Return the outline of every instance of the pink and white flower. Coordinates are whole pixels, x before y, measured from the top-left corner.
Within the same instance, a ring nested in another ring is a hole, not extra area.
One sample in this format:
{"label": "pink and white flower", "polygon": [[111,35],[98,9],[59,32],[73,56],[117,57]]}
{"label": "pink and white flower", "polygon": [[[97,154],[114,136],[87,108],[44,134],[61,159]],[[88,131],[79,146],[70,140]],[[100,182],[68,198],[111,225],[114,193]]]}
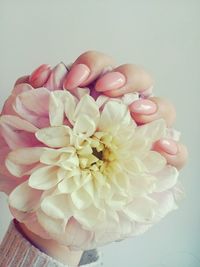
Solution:
{"label": "pink and white flower", "polygon": [[30,230],[45,238],[52,238],[63,244],[75,249],[89,249],[106,243],[142,233],[162,218],[169,212],[177,208],[177,200],[181,192],[178,180],[178,172],[176,168],[167,164],[165,158],[157,152],[152,150],[153,144],[161,138],[172,135],[172,131],[166,128],[165,121],[161,119],[144,125],[138,126],[132,118],[128,106],[135,99],[139,99],[137,94],[128,94],[121,98],[113,99],[100,95],[93,98],[88,88],[76,88],[72,93],[63,87],[63,80],[67,74],[67,70],[64,64],[60,63],[52,71],[49,65],[42,65],[30,76],[26,76],[17,81],[12,93],[5,104],[0,119],[0,133],[1,137],[0,150],[0,164],[1,168],[0,189],[9,195],[9,203],[12,214],[20,221],[25,223]]}

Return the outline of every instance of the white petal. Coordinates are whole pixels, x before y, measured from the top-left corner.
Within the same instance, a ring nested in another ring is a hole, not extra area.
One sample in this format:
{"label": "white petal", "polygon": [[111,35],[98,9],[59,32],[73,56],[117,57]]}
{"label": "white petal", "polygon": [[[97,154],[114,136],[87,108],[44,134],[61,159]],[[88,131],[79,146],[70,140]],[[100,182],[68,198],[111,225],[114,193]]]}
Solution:
{"label": "white petal", "polygon": [[160,193],[155,193],[150,196],[158,203],[158,204],[155,215],[154,220],[154,221],[158,221],[164,217],[170,212],[178,208],[176,203],[172,192],[171,191],[168,191]]}
{"label": "white petal", "polygon": [[117,173],[112,175],[111,180],[112,178],[112,182],[116,187],[119,193],[125,191],[127,191],[130,186],[129,179],[131,178],[125,173],[121,172],[117,172]]}
{"label": "white petal", "polygon": [[68,220],[72,215],[72,213],[71,209],[73,208],[72,205],[71,201],[67,194],[58,194],[56,195],[55,195],[44,198],[41,204],[41,208],[45,214],[53,218],[58,219],[64,219]]}
{"label": "white petal", "polygon": [[36,211],[38,221],[41,225],[49,234],[52,238],[56,238],[59,234],[60,237],[65,231],[65,227],[67,222],[64,220],[60,219],[56,219],[51,217],[47,215],[40,209],[38,209],[37,212]]}
{"label": "white petal", "polygon": [[95,197],[95,190],[93,180],[89,180],[88,182],[84,183],[84,188],[85,190],[89,195],[93,200]]}
{"label": "white petal", "polygon": [[28,212],[33,212],[38,206],[40,201],[40,197],[42,193],[42,191],[41,190],[37,190],[32,188],[28,185],[28,181],[26,181],[18,186],[13,190],[9,196],[9,205],[14,208],[21,211]]}
{"label": "white petal", "polygon": [[64,147],[66,148],[56,149],[46,148],[42,154],[40,158],[40,162],[41,162],[48,165],[60,166],[62,168],[66,170],[71,170],[79,166],[79,162],[78,158],[76,154],[76,150],[72,147]]}
{"label": "white petal", "polygon": [[51,92],[49,108],[49,114],[51,126],[58,126],[63,124],[64,114],[64,112],[70,122],[73,123],[73,116],[75,109],[77,101],[75,97],[67,91],[55,90],[57,91]]}
{"label": "white petal", "polygon": [[136,136],[142,136],[150,140],[152,144],[156,141],[160,139],[165,136],[166,130],[166,123],[164,119],[159,119],[154,121],[143,125],[136,128]]}
{"label": "white petal", "polygon": [[134,220],[140,222],[148,222],[148,223],[152,221],[155,215],[155,209],[156,209],[158,205],[156,201],[150,198],[146,197],[140,197],[142,198],[137,198],[135,199],[123,209],[124,213],[128,216],[129,216],[131,220]]}
{"label": "white petal", "polygon": [[135,196],[143,196],[149,193],[152,193],[155,189],[156,185],[156,181],[157,181],[156,177],[144,173],[140,173],[142,174],[135,175],[130,178],[131,186],[132,195]]}
{"label": "white petal", "polygon": [[130,92],[132,93],[127,93],[122,96],[121,98],[122,102],[126,105],[130,105],[131,104],[135,101],[139,99],[139,93],[135,92]]}
{"label": "white petal", "polygon": [[88,95],[90,95],[90,89],[86,87],[82,88],[84,87],[77,87],[73,89],[70,93],[74,96],[77,97],[80,101],[80,99],[87,94]]}
{"label": "white petal", "polygon": [[168,164],[165,168],[158,173],[156,173],[157,180],[155,192],[162,192],[167,190],[173,187],[174,187],[177,182],[179,174],[178,170],[176,168],[169,165]]}
{"label": "white petal", "polygon": [[58,167],[52,166],[46,166],[36,170],[36,171],[32,173],[29,179],[29,185],[33,188],[44,190],[47,190],[51,188],[56,185],[59,181],[58,174],[57,176]]}
{"label": "white petal", "polygon": [[149,151],[147,155],[143,160],[143,164],[144,164],[147,170],[147,172],[153,173],[157,172],[161,170],[165,167],[166,163],[167,163],[165,158],[159,153],[155,151]]}
{"label": "white petal", "polygon": [[182,184],[179,180],[176,185],[172,188],[172,190],[174,197],[175,201],[178,203],[186,197],[186,196],[183,185]]}
{"label": "white petal", "polygon": [[179,141],[181,136],[181,132],[180,132],[175,129],[171,128],[167,128],[166,132],[166,136],[165,137],[170,139],[174,139],[173,140],[178,142]]}
{"label": "white petal", "polygon": [[134,156],[142,158],[145,156],[147,151],[151,150],[152,144],[151,140],[147,139],[149,138],[145,138],[142,136],[138,136],[138,134],[135,134],[131,142],[130,146],[129,146],[131,150],[131,154]]}
{"label": "white petal", "polygon": [[61,193],[71,193],[78,189],[79,188],[77,184],[75,182],[73,177],[69,177],[71,178],[66,178],[58,184],[58,188]]}
{"label": "white petal", "polygon": [[105,220],[105,211],[103,210],[98,209],[93,206],[90,206],[89,208],[82,210],[75,210],[74,213],[74,218],[77,219],[78,222],[83,225],[84,229],[86,229],[90,230],[97,225],[97,226]]}
{"label": "white petal", "polygon": [[118,211],[119,221],[120,230],[121,238],[123,238],[129,236],[132,231],[132,227],[133,223],[129,220],[127,216],[125,216],[125,215],[121,210],[119,213]]}
{"label": "white petal", "polygon": [[69,247],[70,249],[75,250],[84,250],[91,249],[93,246],[93,238],[94,234],[92,231],[88,231],[84,229],[80,223],[72,217],[68,222],[66,227],[64,236],[63,236],[57,241],[62,244]]}
{"label": "white petal", "polygon": [[121,162],[121,164],[119,165],[121,165],[123,169],[122,170],[127,173],[131,175],[131,174],[133,175],[140,174],[146,171],[147,170],[142,160],[142,159],[136,157],[130,158],[130,157],[128,153],[127,156],[129,156],[129,158],[124,160],[122,159],[124,158],[120,158]]}
{"label": "white petal", "polygon": [[118,194],[116,194],[112,196],[112,198],[107,201],[110,208],[114,209],[115,210],[120,210],[125,206],[123,205],[127,204],[127,196],[125,196]]}
{"label": "white petal", "polygon": [[113,242],[117,240],[121,237],[120,228],[120,227],[119,223],[114,220],[113,219],[108,217],[106,222],[103,224],[102,222],[102,229],[99,229],[101,230],[95,228],[95,236],[96,246],[102,245],[101,246],[111,242]]}
{"label": "white petal", "polygon": [[116,133],[114,132],[120,128],[118,127],[130,125],[130,121],[131,117],[129,112],[127,106],[121,103],[119,103],[115,101],[110,101],[106,103],[103,110],[101,114],[101,117],[99,122],[98,127],[101,131],[108,131],[112,133]]}
{"label": "white petal", "polygon": [[[51,92],[50,97],[49,107],[49,111],[50,125],[53,126],[59,126],[63,124],[64,116],[64,107],[63,100],[61,99],[59,94],[58,94],[58,91],[54,91],[56,92]],[[59,92],[59,93],[63,93],[64,92]]]}
{"label": "white petal", "polygon": [[7,157],[5,162],[6,166],[10,173],[17,177],[21,177],[36,166],[35,162],[36,163],[39,162],[40,158],[40,156],[42,153],[44,148],[40,147],[33,147],[31,148],[23,148],[15,150],[9,153]]}
{"label": "white petal", "polygon": [[59,90],[57,89],[62,89],[63,85],[63,82],[68,72],[64,63],[61,62],[55,66],[52,70],[48,79],[44,86],[50,90],[50,91]]}
{"label": "white petal", "polygon": [[149,228],[153,226],[154,225],[150,223],[144,224],[146,223],[136,222],[132,222],[132,229],[131,236],[137,236],[142,234],[146,232]]}
{"label": "white petal", "polygon": [[91,204],[92,203],[92,199],[90,195],[82,188],[79,189],[71,194],[71,197],[72,201],[77,208],[80,209],[84,209],[88,208]]}
{"label": "white petal", "polygon": [[70,143],[70,139],[71,129],[67,126],[56,126],[54,127],[44,128],[37,131],[36,134],[37,139],[46,145],[50,147],[61,147],[68,146]]}
{"label": "white petal", "polygon": [[77,119],[74,126],[73,132],[76,134],[82,134],[86,137],[89,137],[94,134],[95,130],[96,130],[96,126],[95,121],[88,116],[84,114],[80,114],[77,118]]}
{"label": "white petal", "polygon": [[100,116],[99,109],[95,101],[91,96],[87,95],[85,95],[79,102],[74,113],[74,121],[76,121],[80,114],[82,114],[86,115],[91,118],[91,119],[97,123],[99,119]]}

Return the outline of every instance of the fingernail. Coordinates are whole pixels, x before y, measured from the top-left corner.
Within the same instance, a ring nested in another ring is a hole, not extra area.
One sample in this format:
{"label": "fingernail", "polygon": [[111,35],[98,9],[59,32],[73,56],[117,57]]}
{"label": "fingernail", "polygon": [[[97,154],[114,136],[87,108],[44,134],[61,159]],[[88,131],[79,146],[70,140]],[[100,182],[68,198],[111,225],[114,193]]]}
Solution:
{"label": "fingernail", "polygon": [[35,88],[42,87],[47,80],[51,72],[51,66],[46,64],[44,64],[40,66],[34,71],[33,71],[29,78],[29,82],[31,86],[32,85]]}
{"label": "fingernail", "polygon": [[153,102],[147,99],[143,99],[141,100],[137,100],[133,102],[130,106],[130,108],[131,112],[132,112],[144,115],[149,115],[154,114],[157,110],[157,105]]}
{"label": "fingernail", "polygon": [[75,88],[81,85],[81,83],[85,81],[88,77],[90,73],[90,71],[89,67],[84,64],[78,64],[74,66],[70,69],[70,71],[66,77],[63,87],[70,90]]}
{"label": "fingernail", "polygon": [[176,155],[178,151],[178,148],[176,142],[171,139],[163,139],[159,140],[157,145],[159,145],[159,147],[167,153],[172,155]]}
{"label": "fingernail", "polygon": [[103,77],[98,80],[95,86],[95,89],[98,91],[106,91],[113,90],[117,89],[121,87],[125,84],[126,80],[125,76],[119,72],[110,72],[106,74]]}

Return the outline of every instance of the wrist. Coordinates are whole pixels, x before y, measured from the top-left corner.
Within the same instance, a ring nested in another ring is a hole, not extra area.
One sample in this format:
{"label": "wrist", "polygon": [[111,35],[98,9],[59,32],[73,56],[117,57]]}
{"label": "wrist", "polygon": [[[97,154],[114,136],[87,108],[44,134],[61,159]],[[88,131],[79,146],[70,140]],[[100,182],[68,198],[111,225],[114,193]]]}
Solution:
{"label": "wrist", "polygon": [[78,266],[80,260],[83,253],[83,251],[74,251],[70,250],[67,246],[60,245],[59,243],[54,240],[50,239],[44,239],[30,231],[25,225],[25,224],[15,221],[15,224],[18,229],[23,236],[27,239],[28,239],[30,243],[49,256],[55,259],[64,264],[66,264],[72,266]]}

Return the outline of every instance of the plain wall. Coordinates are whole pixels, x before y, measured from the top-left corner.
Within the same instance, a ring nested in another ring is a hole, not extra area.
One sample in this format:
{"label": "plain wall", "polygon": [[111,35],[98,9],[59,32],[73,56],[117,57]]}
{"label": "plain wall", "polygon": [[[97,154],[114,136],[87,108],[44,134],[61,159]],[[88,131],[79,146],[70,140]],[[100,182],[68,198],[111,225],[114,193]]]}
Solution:
{"label": "plain wall", "polygon": [[[155,94],[172,100],[177,109],[177,115],[176,128],[182,132],[182,140],[189,148],[189,162],[180,175],[186,191],[186,198],[181,204],[179,209],[172,213],[142,236],[117,243],[110,244],[103,248],[104,267],[118,266],[132,267],[200,267],[200,178],[197,174],[199,167],[199,139],[200,129],[199,124],[200,110],[199,106],[200,88],[200,18],[199,14],[200,6],[200,0],[170,0],[166,1],[158,0],[125,0],[121,1],[111,0],[58,0],[22,1],[0,0],[0,107],[10,92],[15,81],[18,77],[30,72],[39,65],[43,63],[49,63],[53,65],[61,61],[68,63],[74,60],[81,53],[87,50],[98,50],[111,55],[116,59],[117,64],[132,63],[140,64],[146,67],[155,79]],[[0,239],[2,239],[11,218],[6,203],[6,197],[0,192]]]}

